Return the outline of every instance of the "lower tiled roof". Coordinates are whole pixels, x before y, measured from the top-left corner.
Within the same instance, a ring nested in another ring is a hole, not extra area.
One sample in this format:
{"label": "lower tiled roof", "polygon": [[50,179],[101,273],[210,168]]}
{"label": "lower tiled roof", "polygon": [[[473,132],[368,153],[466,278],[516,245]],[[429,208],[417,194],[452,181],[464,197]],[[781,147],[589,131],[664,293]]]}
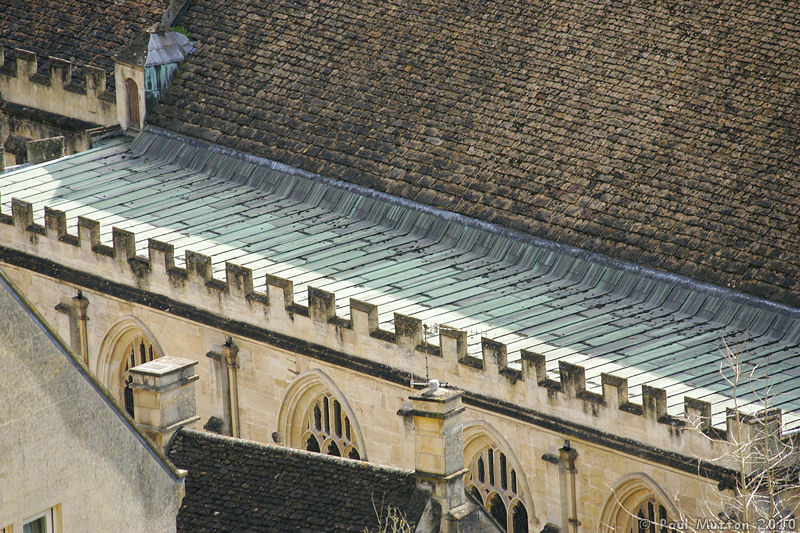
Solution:
{"label": "lower tiled roof", "polygon": [[377,513],[390,507],[398,509],[410,524],[417,525],[431,492],[418,487],[413,473],[363,462],[214,435],[184,428],[177,433],[168,450],[168,456],[178,468],[187,470],[186,491],[177,519],[178,532],[244,532],[248,531],[317,533],[338,531],[363,533],[367,529],[377,531]]}

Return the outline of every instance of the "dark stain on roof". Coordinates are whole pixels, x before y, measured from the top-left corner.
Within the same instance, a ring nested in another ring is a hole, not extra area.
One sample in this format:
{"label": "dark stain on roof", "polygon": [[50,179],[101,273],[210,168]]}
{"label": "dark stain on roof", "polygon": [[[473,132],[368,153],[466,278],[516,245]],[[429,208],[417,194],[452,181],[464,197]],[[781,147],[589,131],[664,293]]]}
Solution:
{"label": "dark stain on roof", "polygon": [[150,119],[155,124],[233,148],[275,159],[328,177],[345,180],[575,246],[797,306],[800,302],[800,229],[797,215],[800,208],[800,4],[796,2],[624,1],[486,2],[482,0],[402,2],[394,1],[246,1],[234,4],[195,0],[182,24],[203,44]]}
{"label": "dark stain on roof", "polygon": [[418,487],[413,473],[363,462],[224,437],[186,429],[178,432],[169,446],[168,457],[179,468],[188,470],[185,495],[177,519],[177,531],[237,531],[349,531],[362,533],[366,528],[377,530],[377,511],[391,507],[401,511],[414,527],[419,521],[431,492]]}

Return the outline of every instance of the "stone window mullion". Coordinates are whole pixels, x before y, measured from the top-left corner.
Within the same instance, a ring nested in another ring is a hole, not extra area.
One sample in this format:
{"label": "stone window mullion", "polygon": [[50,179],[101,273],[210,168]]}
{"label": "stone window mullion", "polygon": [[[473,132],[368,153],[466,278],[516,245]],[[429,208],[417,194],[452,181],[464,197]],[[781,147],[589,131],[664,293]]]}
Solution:
{"label": "stone window mullion", "polygon": [[130,385],[132,379],[130,373],[130,369],[141,364],[151,361],[162,356],[144,334],[139,334],[128,344],[123,353],[125,354],[125,363],[121,381],[123,385],[123,402],[125,410],[133,417],[134,416],[133,403],[133,394]]}
{"label": "stone window mullion", "polygon": [[[351,439],[352,429],[350,421],[342,406],[341,402],[329,394],[321,394],[312,404],[311,408],[306,416],[306,435],[303,441],[306,449],[312,451],[318,451],[332,455],[347,457],[360,460],[361,454],[356,445]],[[309,436],[315,437],[315,443],[310,443]]]}
{"label": "stone window mullion", "polygon": [[484,449],[473,459],[467,483],[467,488],[487,509],[495,519],[505,523],[506,531],[518,533],[523,531],[527,532],[527,512],[522,501],[522,496],[518,491],[518,484],[516,472],[509,462],[507,455],[495,447],[489,446]]}

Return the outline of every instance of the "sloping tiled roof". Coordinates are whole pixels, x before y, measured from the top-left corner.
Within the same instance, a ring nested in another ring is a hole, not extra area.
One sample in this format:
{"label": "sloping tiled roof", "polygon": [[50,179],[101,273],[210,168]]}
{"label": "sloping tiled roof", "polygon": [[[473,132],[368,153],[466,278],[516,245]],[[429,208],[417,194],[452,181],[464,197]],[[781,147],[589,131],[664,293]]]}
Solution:
{"label": "sloping tiled roof", "polygon": [[[293,280],[296,303],[306,304],[308,285],[335,293],[338,316],[347,317],[349,297],[378,305],[380,327],[391,331],[394,312],[419,318],[427,325],[446,325],[467,331],[469,354],[481,358],[481,336],[507,344],[509,360],[518,360],[522,348],[545,355],[550,376],[557,377],[560,360],[586,368],[587,390],[602,393],[601,372],[627,378],[632,401],[640,403],[642,384],[666,389],[669,414],[682,415],[685,395],[712,403],[715,423],[723,423],[725,408],[733,406],[729,388],[719,373],[723,336],[733,348],[742,348],[742,359],[771,373],[771,406],[784,408],[786,430],[800,428],[800,311],[662,273],[639,268],[443,212],[315,176],[282,165],[187,140],[167,132],[145,131],[133,144],[118,139],[103,147],[0,176],[2,211],[9,214],[13,196],[33,203],[36,220],[41,223],[45,205],[66,212],[70,229],[79,215],[100,222],[103,242],[110,243],[112,226],[134,232],[140,256],[147,256],[148,238],[174,244],[176,264],[182,265],[185,249],[210,256],[217,279],[225,279],[225,261],[252,269],[257,291],[264,291],[265,273]],[[739,387],[738,405],[759,405],[760,381]]]}
{"label": "sloping tiled roof", "polygon": [[52,56],[61,59],[69,60],[78,65],[89,65],[104,69],[108,75],[114,75],[113,56],[127,45],[136,35],[156,25],[169,4],[168,0],[105,0],[101,2],[85,0],[0,0],[0,45],[25,49],[34,52],[41,57]]}
{"label": "sloping tiled roof", "polygon": [[353,182],[583,248],[794,305],[800,305],[800,175],[800,3],[740,0],[663,2],[595,0],[535,2],[469,0],[269,2],[246,0],[233,4],[196,0],[184,23],[202,46],[150,120],[155,124],[334,178]]}
{"label": "sloping tiled roof", "polygon": [[209,531],[230,532],[255,531],[306,531],[310,532],[347,531],[362,533],[367,529],[377,531],[377,512],[393,507],[401,511],[411,525],[416,525],[430,496],[430,491],[418,488],[413,473],[363,462],[225,437],[197,431],[183,429],[177,433],[168,450],[168,457],[180,468],[188,470],[185,495],[177,519],[178,531],[197,532]]}

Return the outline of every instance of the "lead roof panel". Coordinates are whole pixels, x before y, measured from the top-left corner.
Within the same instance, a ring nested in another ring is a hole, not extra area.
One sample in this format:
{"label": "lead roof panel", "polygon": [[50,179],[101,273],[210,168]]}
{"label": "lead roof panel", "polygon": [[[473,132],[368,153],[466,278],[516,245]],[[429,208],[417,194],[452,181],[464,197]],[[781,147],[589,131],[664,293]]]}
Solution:
{"label": "lead roof panel", "polygon": [[[521,348],[546,355],[550,377],[557,377],[559,360],[585,366],[588,389],[598,392],[601,371],[628,377],[633,401],[637,401],[642,383],[667,389],[670,414],[681,414],[685,395],[712,402],[717,423],[730,402],[718,370],[723,340],[763,369],[769,361],[778,404],[786,411],[787,428],[800,428],[799,311],[738,293],[506,231],[403,200],[359,190],[270,161],[259,159],[150,129],[133,142],[117,138],[100,147],[53,162],[0,176],[3,210],[8,212],[12,196],[34,203],[36,216],[41,219],[45,205],[66,211],[71,229],[79,215],[100,221],[102,240],[110,243],[112,225],[136,233],[138,253],[145,256],[148,237],[174,244],[179,265],[187,248],[212,257],[215,276],[223,280],[226,260],[252,269],[257,290],[264,290],[264,273],[293,279],[296,301],[304,304],[308,285],[336,293],[337,315],[348,316],[348,297],[378,304],[381,327],[392,330],[393,312],[416,316],[433,329],[444,324],[466,330],[470,354],[480,357],[482,335],[509,345],[509,359],[515,361]],[[177,152],[183,153],[180,166],[170,161]],[[757,390],[751,388],[745,401],[754,401]],[[244,174],[228,170],[247,168]]]}

